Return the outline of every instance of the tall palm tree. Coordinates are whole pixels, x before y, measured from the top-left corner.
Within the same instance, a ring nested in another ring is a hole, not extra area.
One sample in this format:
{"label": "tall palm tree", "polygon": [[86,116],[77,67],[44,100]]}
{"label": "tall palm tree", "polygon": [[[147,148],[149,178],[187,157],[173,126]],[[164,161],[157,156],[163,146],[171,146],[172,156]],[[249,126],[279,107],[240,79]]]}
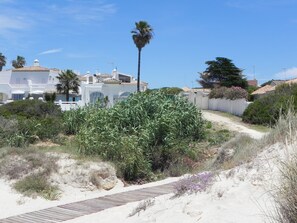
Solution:
{"label": "tall palm tree", "polygon": [[69,101],[69,95],[70,91],[75,91],[73,92],[78,93],[79,91],[79,85],[80,87],[79,80],[78,75],[77,75],[71,70],[65,70],[67,71],[62,71],[57,78],[58,79],[60,83],[56,85],[57,91],[60,93],[66,94],[66,101]]}
{"label": "tall palm tree", "polygon": [[148,44],[153,37],[153,28],[145,21],[139,21],[138,24],[136,21],[135,25],[135,28],[131,31],[132,35],[132,38],[138,50],[138,65],[137,84],[137,90],[139,93],[140,89],[140,73],[141,55],[141,51],[144,46]]}
{"label": "tall palm tree", "polygon": [[1,72],[4,65],[5,67],[6,63],[6,58],[1,52],[0,54],[0,70]]}
{"label": "tall palm tree", "polygon": [[26,62],[25,58],[21,56],[17,56],[16,60],[13,60],[12,62],[12,66],[15,68],[21,68],[25,66]]}

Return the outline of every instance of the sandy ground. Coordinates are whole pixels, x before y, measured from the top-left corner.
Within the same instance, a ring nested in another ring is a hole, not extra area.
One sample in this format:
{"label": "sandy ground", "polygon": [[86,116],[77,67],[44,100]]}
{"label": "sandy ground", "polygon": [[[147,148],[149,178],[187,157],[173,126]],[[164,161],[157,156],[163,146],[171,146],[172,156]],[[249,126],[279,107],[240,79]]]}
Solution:
{"label": "sandy ground", "polygon": [[13,190],[10,183],[0,178],[0,196],[1,200],[0,205],[0,219],[15,215],[43,209],[73,202],[94,198],[116,193],[138,189],[143,188],[160,185],[176,181],[181,178],[168,178],[161,181],[149,183],[144,185],[135,185],[124,187],[122,182],[120,182],[112,189],[108,191],[102,190],[92,190],[94,191],[80,189],[65,185],[60,189],[63,191],[63,195],[61,196],[59,200],[53,201],[46,200],[40,197],[34,198],[25,197]]}
{"label": "sandy ground", "polygon": [[94,214],[67,221],[67,223],[81,223],[85,222],[92,223],[114,223],[118,222],[133,223],[154,223],[152,222],[163,223],[167,222],[174,223],[193,223],[197,222],[202,223],[251,223],[249,222],[257,223],[268,222],[273,217],[274,207],[274,203],[270,191],[274,191],[278,180],[278,169],[279,157],[284,157],[286,153],[285,147],[277,144],[263,151],[253,162],[220,173],[216,178],[216,182],[205,192],[183,196],[178,198],[171,199],[173,194],[166,195],[155,198],[155,204],[129,218],[129,216],[141,202],[130,203],[126,205],[110,209]]}
{"label": "sandy ground", "polygon": [[247,134],[251,137],[257,139],[259,139],[265,135],[265,133],[259,132],[257,131],[246,127],[240,123],[237,123],[232,120],[229,118],[221,116],[205,110],[203,110],[202,113],[203,117],[207,120],[218,123],[220,125],[224,126],[224,128],[226,128],[232,131],[234,131]]}

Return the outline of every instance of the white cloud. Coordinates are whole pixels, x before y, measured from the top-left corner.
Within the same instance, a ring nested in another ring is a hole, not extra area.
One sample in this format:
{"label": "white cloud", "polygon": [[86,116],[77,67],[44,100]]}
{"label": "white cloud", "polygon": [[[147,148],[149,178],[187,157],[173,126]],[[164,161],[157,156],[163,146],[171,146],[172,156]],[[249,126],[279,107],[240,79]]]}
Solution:
{"label": "white cloud", "polygon": [[297,77],[297,67],[291,67],[293,68],[283,69],[284,70],[274,75],[276,77],[274,78],[283,79],[292,79]]}
{"label": "white cloud", "polygon": [[114,14],[117,10],[115,5],[113,4],[106,4],[104,3],[100,0],[83,0],[85,1],[79,0],[68,0],[66,4],[54,4],[49,6],[48,8],[50,12],[62,17],[75,20],[78,22],[84,23],[92,21],[100,21],[104,19],[108,16]]}
{"label": "white cloud", "polygon": [[44,51],[38,54],[41,55],[52,54],[62,52],[62,48],[58,48],[56,49],[52,49]]}
{"label": "white cloud", "polygon": [[6,15],[0,15],[0,38],[3,38],[8,40],[11,41],[15,40],[17,37],[18,36],[17,33],[22,33],[19,31],[23,31],[30,28],[31,24],[31,23],[22,17],[20,15],[19,17],[17,16],[14,17]]}
{"label": "white cloud", "polygon": [[0,30],[7,30],[11,29],[15,30],[26,29],[28,26],[29,25],[25,23],[22,17],[10,17],[6,15],[0,15]]}

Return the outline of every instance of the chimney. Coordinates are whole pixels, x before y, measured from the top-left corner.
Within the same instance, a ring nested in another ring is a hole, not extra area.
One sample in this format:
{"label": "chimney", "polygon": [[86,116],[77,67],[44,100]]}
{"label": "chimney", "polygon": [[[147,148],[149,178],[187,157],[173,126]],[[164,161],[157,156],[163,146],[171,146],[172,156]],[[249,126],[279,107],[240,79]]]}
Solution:
{"label": "chimney", "polygon": [[39,67],[40,66],[39,61],[40,60],[36,59],[35,58],[33,66],[35,67]]}

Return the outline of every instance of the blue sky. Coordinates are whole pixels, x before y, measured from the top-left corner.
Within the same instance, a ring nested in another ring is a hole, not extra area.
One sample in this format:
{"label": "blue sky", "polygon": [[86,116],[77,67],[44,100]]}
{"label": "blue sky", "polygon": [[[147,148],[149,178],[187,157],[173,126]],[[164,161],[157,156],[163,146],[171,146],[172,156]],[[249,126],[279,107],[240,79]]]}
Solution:
{"label": "blue sky", "polygon": [[196,79],[199,77],[198,73],[206,69],[205,61],[212,60],[219,56],[232,59],[236,66],[242,69],[249,80],[255,75],[260,83],[272,79],[289,79],[297,76],[297,0],[157,0],[41,0],[0,0],[0,50],[9,60],[5,69],[11,68],[11,61],[18,55],[24,56],[30,66],[35,58],[39,59],[42,66],[53,68],[79,70],[83,75],[86,71],[95,72],[110,73],[113,68],[117,67],[119,71],[136,76],[137,68],[137,50],[132,40],[130,32],[133,28],[136,21],[145,20],[154,28],[154,39],[142,50],[142,59],[141,78],[149,83],[150,88],[155,88],[167,86],[190,87],[197,87]]}

